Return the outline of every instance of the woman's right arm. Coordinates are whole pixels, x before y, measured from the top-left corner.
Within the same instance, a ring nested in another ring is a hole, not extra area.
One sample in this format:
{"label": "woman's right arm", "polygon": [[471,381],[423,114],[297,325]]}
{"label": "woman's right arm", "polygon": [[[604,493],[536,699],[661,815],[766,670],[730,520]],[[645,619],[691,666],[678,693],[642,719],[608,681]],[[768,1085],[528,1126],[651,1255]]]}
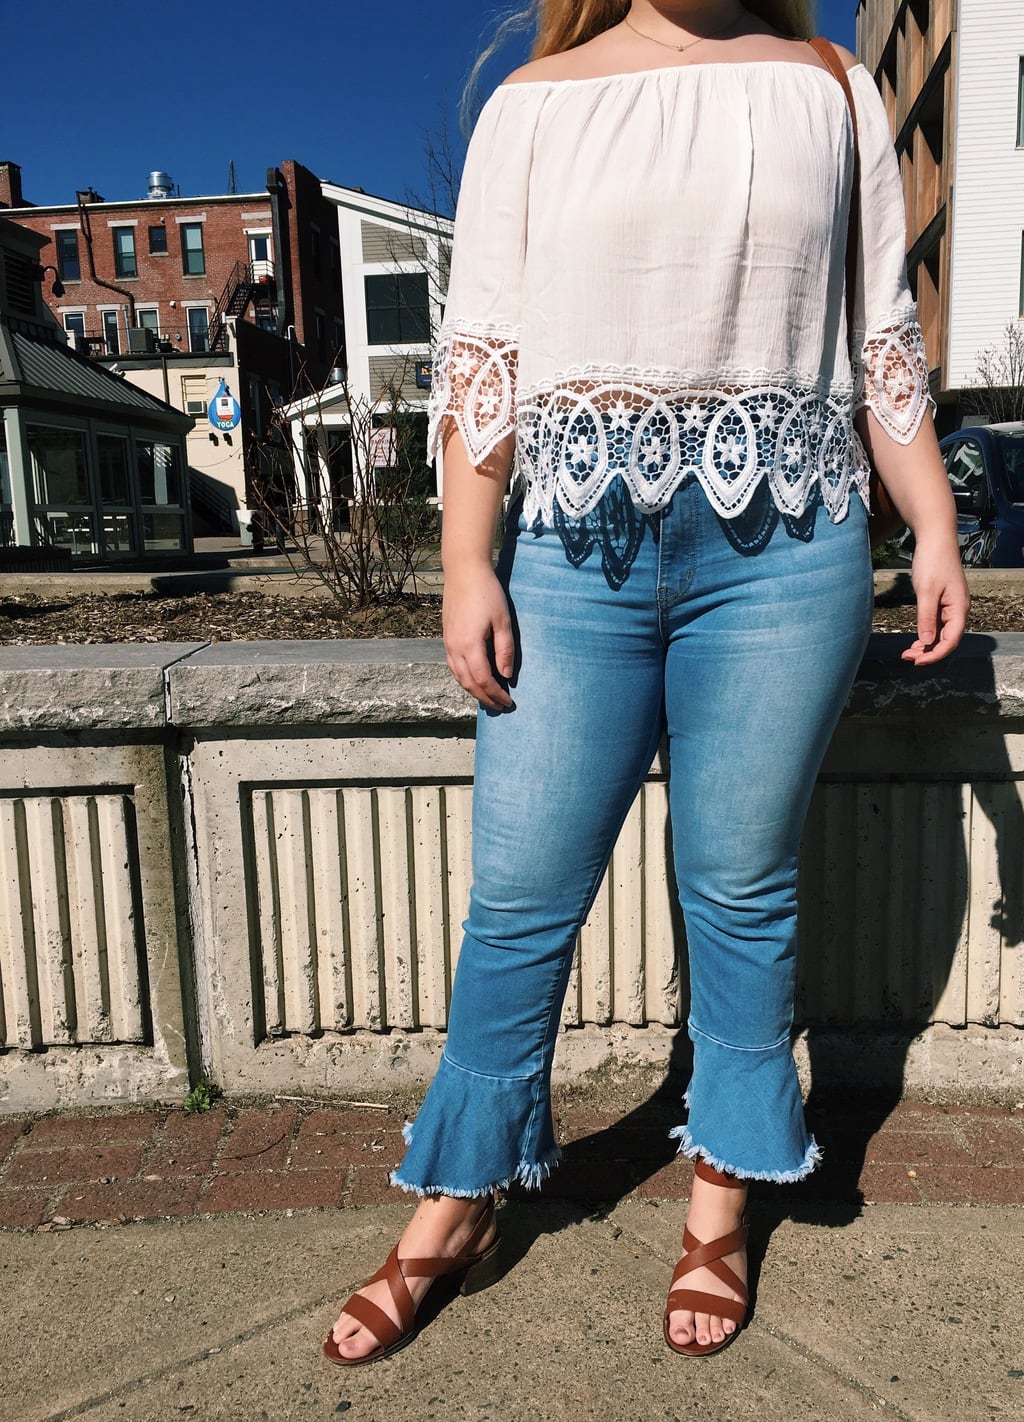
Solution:
{"label": "woman's right arm", "polygon": [[489,709],[504,710],[513,703],[502,681],[512,676],[514,649],[508,606],[492,565],[495,528],[514,455],[516,386],[530,178],[538,102],[533,88],[515,85],[500,87],[484,107],[471,140],[461,183],[444,319],[435,350],[429,412],[431,453],[444,447],[444,488],[442,555],[445,578],[443,624],[448,665],[459,684]]}
{"label": "woman's right arm", "polygon": [[513,702],[501,680],[507,681],[512,675],[515,650],[508,605],[493,568],[492,556],[497,520],[513,456],[514,435],[505,436],[479,466],[470,461],[463,439],[451,421],[445,431],[444,504],[441,553],[444,572],[443,633],[448,666],[460,686],[491,710],[507,710]]}

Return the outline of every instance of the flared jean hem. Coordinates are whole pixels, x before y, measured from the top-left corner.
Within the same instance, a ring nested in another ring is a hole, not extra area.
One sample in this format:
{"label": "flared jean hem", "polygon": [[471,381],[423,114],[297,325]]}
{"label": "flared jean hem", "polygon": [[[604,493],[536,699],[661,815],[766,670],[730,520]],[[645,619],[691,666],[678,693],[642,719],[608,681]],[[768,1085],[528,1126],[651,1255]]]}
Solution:
{"label": "flared jean hem", "polygon": [[549,1073],[545,1070],[523,1077],[496,1077],[459,1065],[443,1052],[438,1070],[415,1121],[406,1123],[403,1132],[408,1149],[400,1166],[390,1176],[393,1186],[420,1197],[440,1194],[455,1198],[477,1198],[515,1184],[527,1189],[538,1189],[562,1157],[554,1138],[550,1106]]}
{"label": "flared jean hem", "polygon": [[821,1162],[823,1152],[811,1136],[802,1164],[791,1170],[758,1171],[738,1167],[731,1161],[717,1157],[702,1144],[694,1140],[687,1125],[682,1125],[669,1132],[670,1138],[678,1140],[678,1153],[692,1160],[702,1159],[715,1170],[725,1172],[738,1178],[782,1184],[798,1183],[807,1177]]}

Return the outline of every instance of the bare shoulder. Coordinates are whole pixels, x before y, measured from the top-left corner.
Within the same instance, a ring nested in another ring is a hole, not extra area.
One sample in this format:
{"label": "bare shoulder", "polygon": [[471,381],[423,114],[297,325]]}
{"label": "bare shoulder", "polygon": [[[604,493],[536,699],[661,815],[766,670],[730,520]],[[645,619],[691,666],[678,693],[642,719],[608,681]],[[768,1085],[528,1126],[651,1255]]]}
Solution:
{"label": "bare shoulder", "polygon": [[547,82],[594,77],[632,67],[627,60],[623,62],[621,42],[614,31],[606,31],[586,42],[571,49],[535,60],[519,68],[506,78],[504,84]]}
{"label": "bare shoulder", "polygon": [[509,74],[503,82],[502,87],[537,82],[556,80],[570,76],[564,63],[565,55],[559,54],[529,62]]}
{"label": "bare shoulder", "polygon": [[843,46],[833,42],[833,47],[839,56],[845,68],[848,70],[860,62],[855,54]]}

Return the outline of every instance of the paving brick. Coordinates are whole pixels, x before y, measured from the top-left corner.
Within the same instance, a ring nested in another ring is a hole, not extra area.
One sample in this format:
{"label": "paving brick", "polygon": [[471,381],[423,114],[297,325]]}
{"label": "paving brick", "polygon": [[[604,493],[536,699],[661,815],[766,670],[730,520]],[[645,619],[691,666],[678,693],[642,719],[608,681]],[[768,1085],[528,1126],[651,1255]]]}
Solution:
{"label": "paving brick", "polygon": [[168,1115],[162,1131],[158,1133],[146,1158],[146,1173],[189,1173],[206,1172],[211,1168],[221,1139],[227,1127],[227,1112],[222,1108],[215,1108],[208,1112],[191,1114],[176,1111]]}
{"label": "paving brick", "polygon": [[20,1189],[0,1190],[0,1227],[9,1228],[32,1228],[41,1223],[47,1214],[50,1198],[50,1192],[43,1190]]}
{"label": "paving brick", "polygon": [[682,1162],[674,1161],[641,1181],[636,1188],[640,1199],[684,1200],[689,1198],[693,1172]]}
{"label": "paving brick", "polygon": [[873,1203],[920,1203],[922,1198],[919,1178],[909,1176],[906,1169],[896,1164],[867,1164],[861,1172],[859,1182],[860,1190],[864,1200]]}
{"label": "paving brick", "polygon": [[939,1164],[970,1164],[970,1155],[951,1133],[942,1134],[920,1131],[900,1131],[885,1129],[868,1140],[864,1159],[869,1162],[891,1162],[911,1165],[924,1162]]}
{"label": "paving brick", "polygon": [[130,1220],[193,1214],[203,1181],[200,1176],[176,1176],[153,1181],[137,1180],[90,1184],[82,1189],[70,1188],[61,1201],[59,1213],[74,1221],[114,1220],[124,1217]]}
{"label": "paving brick", "polygon": [[360,1166],[372,1164],[383,1167],[393,1168],[398,1165],[405,1151],[403,1136],[397,1131],[370,1133],[361,1131],[318,1135],[300,1135],[293,1148],[290,1160],[291,1167],[296,1169],[323,1168],[343,1169],[350,1165]]}
{"label": "paving brick", "polygon": [[972,1109],[953,1105],[912,1102],[897,1104],[886,1118],[886,1125],[900,1131],[923,1130],[935,1132],[943,1129],[946,1123],[951,1123]]}
{"label": "paving brick", "polygon": [[340,1206],[343,1201],[345,1177],[336,1170],[318,1170],[278,1172],[249,1172],[215,1176],[200,1197],[198,1207],[200,1211],[214,1213],[253,1210],[270,1210]]}
{"label": "paving brick", "polygon": [[80,1181],[98,1181],[105,1177],[126,1179],[139,1173],[143,1155],[142,1145],[114,1145],[104,1148],[81,1148],[47,1151],[18,1149],[4,1172],[4,1184],[9,1186]]}
{"label": "paving brick", "polygon": [[921,1198],[930,1203],[948,1203],[1018,1205],[1024,1204],[1024,1168],[1010,1168],[997,1166],[937,1167],[923,1165],[917,1169],[916,1183],[920,1190]]}
{"label": "paving brick", "polygon": [[[546,1199],[570,1199],[601,1201],[621,1199],[633,1191],[642,1172],[628,1162],[589,1160],[575,1164],[564,1161],[543,1184],[541,1195]],[[535,1192],[523,1190],[517,1186],[508,1192],[518,1198],[536,1198]]]}
{"label": "paving brick", "polygon": [[0,1122],[0,1164],[5,1159],[14,1144],[23,1134],[27,1130],[28,1122]]}
{"label": "paving brick", "polygon": [[279,1169],[285,1165],[290,1150],[297,1112],[290,1108],[274,1110],[250,1110],[239,1115],[221,1150],[217,1165],[218,1172],[256,1171],[263,1172]]}
{"label": "paving brick", "polygon": [[991,1165],[1024,1167],[1024,1131],[1014,1119],[973,1116],[958,1122],[958,1129],[965,1140],[974,1164],[981,1166]]}
{"label": "paving brick", "polygon": [[33,1122],[21,1145],[22,1150],[64,1149],[89,1147],[97,1149],[113,1144],[127,1144],[148,1141],[163,1120],[163,1113],[147,1112],[146,1113],[112,1114],[93,1117],[49,1117]]}
{"label": "paving brick", "polygon": [[389,1171],[381,1167],[364,1166],[355,1170],[345,1197],[346,1206],[357,1207],[386,1203],[401,1203],[405,1201],[415,1205],[415,1196],[390,1185]]}
{"label": "paving brick", "polygon": [[300,1138],[308,1135],[327,1136],[350,1132],[376,1132],[389,1130],[400,1130],[404,1122],[401,1111],[392,1110],[377,1110],[353,1108],[312,1111],[301,1123],[299,1133]]}

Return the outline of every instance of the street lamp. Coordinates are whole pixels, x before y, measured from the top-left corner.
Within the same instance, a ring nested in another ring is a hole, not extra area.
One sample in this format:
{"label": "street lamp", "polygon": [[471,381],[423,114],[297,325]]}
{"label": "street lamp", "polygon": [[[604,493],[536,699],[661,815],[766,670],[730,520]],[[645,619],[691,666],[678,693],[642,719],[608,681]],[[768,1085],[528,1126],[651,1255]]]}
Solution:
{"label": "street lamp", "polygon": [[62,297],[65,293],[65,288],[61,280],[58,269],[51,265],[35,267],[35,280],[41,284],[45,279],[47,272],[53,272],[54,278],[51,288],[52,295],[56,298]]}

